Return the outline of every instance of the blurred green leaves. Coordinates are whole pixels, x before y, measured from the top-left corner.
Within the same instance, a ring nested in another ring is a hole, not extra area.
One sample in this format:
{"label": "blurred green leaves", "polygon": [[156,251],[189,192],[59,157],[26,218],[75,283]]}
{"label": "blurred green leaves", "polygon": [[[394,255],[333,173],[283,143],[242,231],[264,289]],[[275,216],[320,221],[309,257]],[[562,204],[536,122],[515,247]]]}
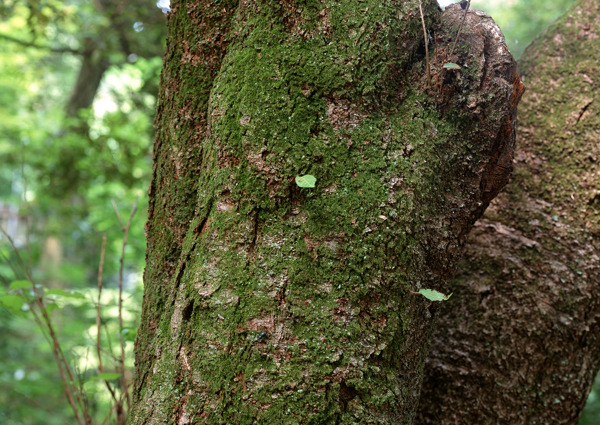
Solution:
{"label": "blurred green leaves", "polygon": [[[90,408],[103,419],[109,402],[103,381],[89,382],[91,376],[98,376],[95,350],[97,278],[102,233],[107,235],[101,310],[102,347],[107,365],[112,358],[110,347],[119,347],[119,337],[124,337],[127,352],[126,363],[131,369],[133,341],[138,320],[145,245],[144,228],[147,201],[145,197],[151,173],[153,119],[165,38],[165,16],[151,1],[131,0],[123,8],[123,2],[114,0],[91,2],[84,0],[8,0],[0,3],[0,137],[0,225],[11,234],[23,260],[11,249],[6,239],[0,236],[0,355],[3,360],[0,372],[0,423],[7,425],[63,424],[75,422],[58,382],[60,378],[50,347],[35,323],[28,304],[43,299],[44,309],[56,326],[65,355],[89,390],[96,391]],[[122,230],[111,203],[113,199],[121,215],[126,218],[137,197],[140,201],[130,229],[125,257],[124,330],[119,333],[117,284]],[[34,290],[25,271],[30,270],[37,284]],[[93,75],[100,79],[97,87],[92,84]]]}
{"label": "blurred green leaves", "polygon": [[530,42],[553,21],[563,14],[575,0],[555,0],[557,1],[535,0],[498,1],[488,0],[471,0],[471,9],[479,9],[484,11],[491,15],[503,32],[508,46],[513,55],[518,58]]}

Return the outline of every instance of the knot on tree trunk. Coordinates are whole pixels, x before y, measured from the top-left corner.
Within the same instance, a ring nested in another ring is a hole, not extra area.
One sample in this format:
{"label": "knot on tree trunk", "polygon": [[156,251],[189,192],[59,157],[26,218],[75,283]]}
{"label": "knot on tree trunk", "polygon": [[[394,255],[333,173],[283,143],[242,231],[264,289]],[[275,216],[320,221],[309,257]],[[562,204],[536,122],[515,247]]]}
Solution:
{"label": "knot on tree trunk", "polygon": [[435,74],[435,88],[438,103],[441,108],[456,110],[467,115],[471,120],[471,125],[465,136],[473,141],[474,149],[478,149],[483,158],[489,158],[476,172],[480,177],[479,188],[481,206],[474,213],[473,220],[479,218],[489,203],[507,183],[511,172],[515,143],[515,127],[517,115],[517,105],[525,89],[517,73],[517,65],[506,45],[504,37],[500,29],[489,15],[481,11],[463,9],[459,3],[447,7],[441,16],[440,25],[435,34],[435,47],[432,61]]}
{"label": "knot on tree trunk", "polygon": [[446,142],[437,152],[444,159],[443,182],[438,189],[443,198],[440,208],[426,220],[427,236],[426,240],[427,264],[433,264],[430,280],[435,288],[443,288],[455,272],[456,260],[475,221],[480,218],[491,201],[507,183],[511,172],[515,143],[515,128],[518,103],[525,89],[518,76],[516,62],[507,47],[501,31],[490,16],[480,11],[471,11],[458,5],[448,7],[441,15],[434,36],[434,48],[431,61],[432,88],[430,92],[435,98],[436,108],[446,122],[454,123],[455,129]]}

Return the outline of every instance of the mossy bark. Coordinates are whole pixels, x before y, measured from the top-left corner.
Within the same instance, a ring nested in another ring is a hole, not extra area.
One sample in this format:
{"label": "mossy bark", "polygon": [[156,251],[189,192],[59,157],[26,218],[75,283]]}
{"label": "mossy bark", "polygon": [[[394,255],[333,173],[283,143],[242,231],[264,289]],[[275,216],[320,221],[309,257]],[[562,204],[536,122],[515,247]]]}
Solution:
{"label": "mossy bark", "polygon": [[580,0],[523,53],[520,65],[528,89],[519,108],[519,138],[513,180],[494,202],[476,226],[467,245],[466,255],[452,289],[455,296],[441,308],[439,327],[434,337],[426,368],[426,377],[420,405],[420,424],[576,424],[600,364],[600,68],[598,62],[600,55],[600,4],[594,0]]}
{"label": "mossy bark", "polygon": [[[131,424],[373,424],[410,423],[415,413],[435,308],[428,299],[409,293],[425,287],[445,291],[468,230],[507,180],[512,154],[516,105],[523,89],[499,30],[486,15],[469,16],[459,44],[451,51],[463,14],[457,5],[442,15],[435,1],[424,1],[425,24],[430,32],[432,87],[428,89],[419,1],[304,1],[205,2],[177,1],[168,17],[169,36],[158,109],[154,176],[150,192],[147,262],[142,322],[136,343],[136,376]],[[314,188],[299,188],[294,177],[310,174],[318,179]],[[459,62],[463,71],[443,71],[447,61]]]}

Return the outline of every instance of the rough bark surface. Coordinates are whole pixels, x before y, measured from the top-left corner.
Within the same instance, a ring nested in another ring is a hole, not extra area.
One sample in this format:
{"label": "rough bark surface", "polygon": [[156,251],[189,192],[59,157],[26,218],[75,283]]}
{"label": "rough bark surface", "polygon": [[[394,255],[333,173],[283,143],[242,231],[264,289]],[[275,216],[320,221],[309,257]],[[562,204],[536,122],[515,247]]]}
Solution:
{"label": "rough bark surface", "polygon": [[[499,30],[487,15],[470,14],[455,52],[451,52],[462,14],[459,6],[442,14],[434,0],[424,2],[426,25],[431,32],[433,87],[427,91],[423,37],[418,1],[278,1],[206,2],[177,1],[168,17],[169,36],[157,120],[154,177],[150,191],[150,214],[143,314],[136,344],[136,379],[131,424],[397,424],[413,422],[435,307],[426,298],[409,293],[425,287],[444,291],[469,229],[507,180],[512,155],[516,106],[523,88]],[[315,188],[298,188],[294,177],[308,174],[318,178]],[[442,65],[450,60],[464,66],[460,72],[443,70]]]}
{"label": "rough bark surface", "polygon": [[477,223],[467,245],[466,254],[452,289],[455,295],[441,309],[438,326],[427,363],[418,424],[576,424],[598,369],[600,360],[600,113],[600,43],[600,4],[594,0],[584,0],[579,2],[526,50],[520,65],[528,89],[519,108],[519,138],[514,176],[506,191],[493,201],[484,218]]}

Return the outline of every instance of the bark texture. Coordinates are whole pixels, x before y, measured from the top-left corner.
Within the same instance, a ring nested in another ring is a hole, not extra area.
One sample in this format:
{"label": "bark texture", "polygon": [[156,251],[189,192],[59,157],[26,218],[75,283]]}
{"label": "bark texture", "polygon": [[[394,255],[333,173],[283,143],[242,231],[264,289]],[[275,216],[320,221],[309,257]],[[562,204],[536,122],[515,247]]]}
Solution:
{"label": "bark texture", "polygon": [[[154,176],[150,191],[147,262],[142,322],[136,343],[136,376],[131,424],[397,424],[413,422],[435,307],[425,298],[409,293],[425,287],[444,291],[469,229],[507,180],[513,149],[516,106],[523,89],[499,29],[486,14],[470,14],[456,49],[451,49],[463,15],[460,7],[450,8],[442,15],[435,1],[424,1],[426,24],[436,42],[431,44],[433,87],[427,90],[423,37],[418,1],[213,1],[177,1],[168,17],[169,36],[158,109]],[[299,188],[294,179],[308,173],[318,178],[315,188]],[[441,68],[449,60],[462,65],[461,72]]]}
{"label": "bark texture", "polygon": [[597,63],[600,56],[600,4],[594,0],[581,0],[525,51],[520,66],[528,90],[519,109],[519,141],[513,178],[506,191],[493,201],[484,218],[477,223],[468,243],[465,257],[453,286],[454,297],[442,306],[438,326],[427,363],[418,424],[576,424],[599,366],[600,356],[600,166],[600,68]]}

